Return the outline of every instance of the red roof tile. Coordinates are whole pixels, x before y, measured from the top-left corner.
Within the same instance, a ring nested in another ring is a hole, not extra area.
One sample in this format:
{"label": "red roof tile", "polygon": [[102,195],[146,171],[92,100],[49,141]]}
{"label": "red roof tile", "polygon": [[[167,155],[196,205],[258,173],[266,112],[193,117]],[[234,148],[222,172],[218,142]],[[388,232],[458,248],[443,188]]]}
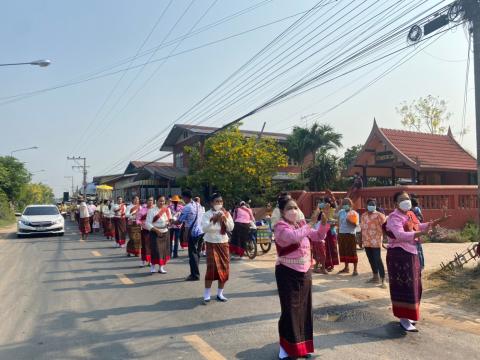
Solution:
{"label": "red roof tile", "polygon": [[476,159],[458,144],[450,133],[447,135],[436,135],[432,134],[380,128],[379,129],[398,151],[413,162],[420,164],[420,168],[450,169],[453,170],[477,170]]}

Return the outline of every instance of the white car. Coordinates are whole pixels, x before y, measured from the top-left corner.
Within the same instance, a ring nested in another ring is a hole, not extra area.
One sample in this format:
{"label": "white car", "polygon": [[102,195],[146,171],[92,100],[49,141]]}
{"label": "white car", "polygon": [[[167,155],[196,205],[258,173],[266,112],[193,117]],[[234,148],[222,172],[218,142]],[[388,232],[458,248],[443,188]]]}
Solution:
{"label": "white car", "polygon": [[55,205],[28,205],[25,209],[17,223],[17,237],[33,234],[56,234],[62,236],[64,235],[64,219],[58,209]]}

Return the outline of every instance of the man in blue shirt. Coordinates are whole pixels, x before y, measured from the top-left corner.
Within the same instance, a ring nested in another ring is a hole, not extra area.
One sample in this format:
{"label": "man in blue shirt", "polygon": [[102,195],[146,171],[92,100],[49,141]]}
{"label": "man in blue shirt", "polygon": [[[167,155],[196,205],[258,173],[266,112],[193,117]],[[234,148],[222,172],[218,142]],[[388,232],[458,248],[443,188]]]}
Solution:
{"label": "man in blue shirt", "polygon": [[188,249],[190,269],[190,275],[184,280],[189,281],[196,281],[200,280],[199,265],[200,255],[203,239],[203,234],[200,226],[202,214],[201,205],[192,200],[193,196],[191,190],[184,190],[182,193],[182,197],[186,205],[183,210],[178,220],[178,223],[183,223],[185,228],[184,230],[188,237]]}

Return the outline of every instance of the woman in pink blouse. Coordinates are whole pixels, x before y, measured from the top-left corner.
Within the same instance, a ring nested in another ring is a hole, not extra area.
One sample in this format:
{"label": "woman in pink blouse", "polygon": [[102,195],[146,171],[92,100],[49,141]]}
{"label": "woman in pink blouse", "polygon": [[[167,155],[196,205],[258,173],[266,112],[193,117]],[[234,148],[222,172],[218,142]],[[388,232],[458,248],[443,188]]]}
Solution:
{"label": "woman in pink blouse", "polygon": [[252,210],[250,209],[244,201],[240,201],[239,205],[234,211],[233,218],[235,225],[232,234],[230,245],[230,253],[237,255],[241,260],[245,252],[247,242],[249,238],[250,230],[251,223],[255,221]]}
{"label": "woman in pink blouse", "polygon": [[388,217],[385,228],[388,237],[387,264],[393,315],[400,319],[400,324],[406,331],[413,332],[418,332],[414,325],[420,318],[419,309],[422,292],[421,273],[421,269],[416,244],[419,240],[420,236],[428,234],[431,228],[450,217],[445,215],[441,218],[427,223],[419,223],[416,217],[411,210],[412,204],[408,193],[402,191],[394,194],[394,201],[396,205],[396,209]]}
{"label": "woman in pink blouse", "polygon": [[307,357],[314,352],[313,339],[312,303],[311,241],[324,240],[329,227],[324,211],[318,231],[313,229],[319,214],[318,208],[312,216],[313,222],[308,224],[303,220],[298,221],[299,209],[296,202],[288,195],[284,195],[277,199],[282,218],[276,224],[274,229],[277,254],[276,268],[275,273],[281,308],[281,316],[279,322],[280,348],[279,359],[286,359],[302,357]]}

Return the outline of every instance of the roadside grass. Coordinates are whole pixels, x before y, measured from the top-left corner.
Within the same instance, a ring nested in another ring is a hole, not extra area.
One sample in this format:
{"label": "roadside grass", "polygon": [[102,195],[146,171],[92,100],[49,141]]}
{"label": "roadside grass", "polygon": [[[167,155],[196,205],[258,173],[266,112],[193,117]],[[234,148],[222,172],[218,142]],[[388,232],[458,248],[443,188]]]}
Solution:
{"label": "roadside grass", "polygon": [[4,228],[12,225],[15,224],[15,218],[11,219],[4,219],[0,218],[0,228]]}
{"label": "roadside grass", "polygon": [[480,304],[480,263],[473,268],[465,268],[450,272],[443,272],[443,271],[432,273],[427,276],[426,288],[435,292],[442,296],[450,303],[470,308],[478,312]]}

